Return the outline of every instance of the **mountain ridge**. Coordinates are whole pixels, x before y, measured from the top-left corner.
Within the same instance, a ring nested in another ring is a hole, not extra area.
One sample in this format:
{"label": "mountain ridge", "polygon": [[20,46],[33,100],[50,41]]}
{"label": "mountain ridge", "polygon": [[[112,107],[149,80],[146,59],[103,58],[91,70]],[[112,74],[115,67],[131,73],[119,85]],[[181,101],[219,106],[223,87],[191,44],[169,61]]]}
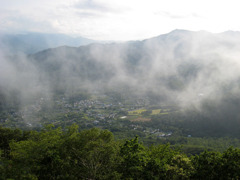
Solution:
{"label": "mountain ridge", "polygon": [[202,31],[193,31],[182,29],[176,29],[168,33],[162,34],[157,36],[141,40],[123,41],[124,42],[112,41],[98,41],[90,39],[83,37],[73,37],[68,35],[62,34],[53,34],[32,32],[21,34],[0,34],[0,43],[2,50],[6,51],[10,53],[21,53],[32,54],[51,48],[56,48],[62,46],[67,46],[74,47],[85,46],[93,43],[96,44],[123,44],[127,43],[130,44],[134,44],[140,42],[145,42],[151,40],[163,40],[169,38],[177,40],[179,37],[192,35],[193,36],[197,34],[204,36],[214,35],[215,36],[222,36],[222,35],[234,38],[240,38],[240,31],[227,31],[220,33],[213,33],[206,31],[200,30]]}
{"label": "mountain ridge", "polygon": [[97,41],[82,37],[73,37],[63,34],[49,34],[30,32],[31,33],[21,34],[2,34],[0,35],[0,39],[1,47],[6,50],[4,51],[8,51],[11,53],[22,53],[31,54],[50,48],[55,48],[59,46],[65,46],[63,45],[73,46],[77,46],[86,45],[91,43],[98,42]]}
{"label": "mountain ridge", "polygon": [[[1,59],[2,63],[0,74],[0,94],[10,99],[19,99],[18,104],[23,104],[29,102],[29,99],[35,99],[43,97],[50,99],[56,96],[61,97],[69,97],[82,91],[92,93],[104,94],[109,92],[113,92],[123,99],[127,99],[133,97],[139,99],[147,99],[153,104],[170,105],[177,105],[183,111],[190,109],[200,113],[206,121],[213,119],[212,124],[218,122],[220,128],[225,126],[226,123],[233,123],[229,130],[238,125],[240,116],[238,108],[240,103],[240,35],[230,32],[217,34],[202,32],[173,31],[174,32],[147,40],[130,42],[105,44],[95,43],[89,45],[77,47],[62,46],[57,48],[49,49],[33,54],[25,56],[14,56],[13,58]],[[235,134],[240,131],[234,130]],[[12,104],[16,104],[14,100]]]}

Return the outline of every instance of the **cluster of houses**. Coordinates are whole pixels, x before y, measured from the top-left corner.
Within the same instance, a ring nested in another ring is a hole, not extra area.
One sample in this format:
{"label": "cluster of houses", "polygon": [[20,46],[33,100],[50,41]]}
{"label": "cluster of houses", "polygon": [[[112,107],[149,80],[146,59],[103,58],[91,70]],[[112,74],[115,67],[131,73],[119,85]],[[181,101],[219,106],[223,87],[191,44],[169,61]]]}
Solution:
{"label": "cluster of houses", "polygon": [[168,137],[172,135],[172,132],[165,132],[159,129],[145,128],[142,127],[142,126],[134,124],[131,124],[130,127],[134,130],[138,130],[142,131],[146,134],[155,136],[160,138],[161,137]]}
{"label": "cluster of houses", "polygon": [[[125,104],[123,102],[119,102],[108,100],[103,100],[103,101],[95,99],[87,100],[79,100],[71,102],[65,98],[62,98],[51,102],[54,106],[54,109],[52,110],[52,114],[56,113],[65,114],[70,112],[83,113],[86,117],[92,121],[86,122],[88,124],[90,123],[94,126],[101,126],[105,124],[110,125],[114,124],[117,120],[117,118],[123,119],[127,118],[127,116],[120,115],[119,112],[124,111],[126,112],[146,106],[147,100],[138,100],[133,103],[129,103]],[[36,119],[35,115],[39,112],[41,115],[41,110],[43,110],[44,106],[50,102],[50,99],[45,98],[41,98],[33,104],[25,107],[18,112],[13,112],[15,113],[14,117],[17,116],[21,117],[25,122],[26,126],[30,127],[34,125],[27,119]],[[128,128],[141,131],[149,135],[152,135],[158,137],[167,137],[172,135],[172,132],[164,132],[158,129],[144,128],[139,125],[132,124],[126,128]],[[64,121],[57,119],[51,122],[56,124]],[[73,120],[68,119],[69,123]],[[49,123],[48,121],[42,123]],[[41,120],[37,122],[41,123]],[[0,122],[2,122],[1,118]]]}

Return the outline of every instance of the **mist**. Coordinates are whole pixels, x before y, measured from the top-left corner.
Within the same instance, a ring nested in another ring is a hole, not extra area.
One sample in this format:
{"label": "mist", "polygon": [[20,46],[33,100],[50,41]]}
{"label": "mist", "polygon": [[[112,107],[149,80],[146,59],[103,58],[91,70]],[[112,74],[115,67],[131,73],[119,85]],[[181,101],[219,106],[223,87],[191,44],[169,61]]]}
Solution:
{"label": "mist", "polygon": [[[141,41],[134,41],[121,43],[103,44],[93,44],[85,46],[75,47],[63,46],[51,49],[47,49],[31,55],[20,53],[13,55],[8,52],[0,51],[0,90],[2,99],[1,106],[5,104],[17,104],[20,109],[27,104],[34,102],[38,99],[45,98],[52,100],[57,93],[67,97],[77,92],[84,91],[91,93],[97,92],[103,94],[108,91],[113,91],[122,94],[123,99],[131,97],[138,98],[149,98],[154,104],[177,105],[183,110],[191,108],[209,115],[213,116],[220,113],[228,114],[238,119],[239,115],[237,108],[236,108],[240,101],[240,63],[238,57],[240,57],[240,33],[236,32],[227,32],[216,34],[209,33],[204,31],[194,32],[183,30],[176,30],[167,34]],[[211,104],[211,108],[206,108]]]}

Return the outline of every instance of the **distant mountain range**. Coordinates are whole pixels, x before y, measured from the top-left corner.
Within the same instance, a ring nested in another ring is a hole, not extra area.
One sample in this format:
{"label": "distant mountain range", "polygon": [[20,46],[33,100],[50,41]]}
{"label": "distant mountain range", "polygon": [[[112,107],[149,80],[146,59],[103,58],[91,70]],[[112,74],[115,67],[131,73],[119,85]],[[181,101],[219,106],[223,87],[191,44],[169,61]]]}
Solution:
{"label": "distant mountain range", "polygon": [[53,48],[66,45],[76,47],[83,45],[87,45],[88,44],[98,42],[93,40],[81,37],[72,37],[67,35],[61,34],[54,34],[34,33],[27,33],[25,34],[0,34],[0,45],[1,49],[12,53],[19,53],[19,52],[23,53],[32,54],[45,49],[52,48]]}
{"label": "distant mountain range", "polygon": [[[79,46],[82,39],[73,39],[63,35],[52,35],[48,36],[44,35],[45,39],[34,35],[30,37],[22,35],[21,38],[5,37],[6,43],[3,45],[14,52],[5,55],[1,48],[0,59],[0,109],[10,100],[12,105],[28,103],[45,96],[49,99],[56,97],[74,97],[74,94],[84,91],[91,93],[98,93],[102,94],[110,92],[122,100],[132,98],[147,98],[152,104],[169,105],[178,105],[182,111],[187,112],[192,117],[191,121],[196,121],[190,112],[199,112],[205,121],[204,126],[212,131],[213,127],[217,127],[218,132],[233,132],[239,137],[240,114],[239,110],[240,104],[240,33],[231,31],[215,34],[203,31],[194,32],[183,30],[174,30],[172,32],[141,41],[134,41],[119,43],[114,43],[102,44],[90,40],[82,41],[90,44],[83,46]],[[30,53],[29,55],[19,54],[15,54],[15,50]],[[75,43],[76,47],[69,47]],[[55,47],[59,45],[64,45],[60,47]],[[41,49],[45,49],[43,51],[37,51]],[[48,47],[53,47],[50,49],[46,49]]]}
{"label": "distant mountain range", "polygon": [[[133,41],[121,43],[110,43],[106,44],[96,43],[92,43],[88,45],[76,47],[64,46],[48,49],[23,57],[15,57],[9,59],[6,67],[13,67],[14,73],[9,70],[6,72],[12,75],[7,78],[17,78],[9,81],[17,82],[17,89],[21,89],[19,84],[29,90],[37,85],[40,90],[43,85],[45,90],[53,91],[52,90],[64,93],[77,91],[81,88],[96,90],[113,89],[127,93],[142,95],[152,95],[156,101],[176,101],[186,105],[193,103],[198,106],[200,101],[206,99],[221,100],[226,94],[235,97],[240,97],[240,65],[239,61],[240,53],[240,33],[231,31],[215,34],[203,31],[194,32],[185,30],[174,30],[172,32],[141,41]],[[49,39],[51,46],[62,43],[65,37],[65,42],[77,43],[77,39],[73,39],[63,35],[49,35]],[[35,35],[31,36],[26,35],[26,41],[31,38],[31,44],[41,45],[43,41],[39,36],[34,40]],[[25,74],[29,75],[27,84]],[[85,38],[85,42],[94,42]],[[80,38],[78,43],[84,39]],[[11,74],[18,74],[15,77]],[[19,39],[24,39],[24,35]],[[55,37],[56,41],[52,41]]]}

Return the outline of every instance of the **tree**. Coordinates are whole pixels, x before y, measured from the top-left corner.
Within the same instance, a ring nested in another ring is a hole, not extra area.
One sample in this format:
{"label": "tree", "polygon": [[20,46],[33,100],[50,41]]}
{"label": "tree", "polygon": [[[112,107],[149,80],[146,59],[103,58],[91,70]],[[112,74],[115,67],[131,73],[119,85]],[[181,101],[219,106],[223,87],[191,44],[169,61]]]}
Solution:
{"label": "tree", "polygon": [[45,129],[38,133],[36,132],[30,139],[23,141],[10,143],[11,151],[11,158],[12,158],[10,178],[19,179],[35,178],[42,179],[108,179],[111,177],[115,179],[120,176],[115,170],[114,172],[116,162],[118,162],[117,157],[117,145],[114,141],[112,133],[106,130],[95,129],[86,130],[79,133],[78,130],[78,126],[73,125],[66,132],[59,128],[55,129],[51,126],[46,127]]}
{"label": "tree", "polygon": [[62,168],[62,164],[65,160],[61,158],[59,150],[63,143],[63,137],[62,139],[63,131],[59,128],[53,130],[53,126],[48,126],[39,133],[35,132],[28,140],[17,142],[10,142],[11,152],[10,154],[12,159],[12,172],[13,178],[18,179],[23,179],[29,176],[32,178],[45,179],[55,179],[58,175]]}
{"label": "tree", "polygon": [[142,179],[143,177],[143,173],[146,165],[148,161],[148,155],[144,146],[138,142],[138,137],[133,138],[135,139],[127,140],[120,148],[120,156],[122,157],[122,161],[118,169],[122,174],[122,177],[125,179],[131,178],[136,179]]}
{"label": "tree", "polygon": [[165,179],[174,179],[178,180],[183,179],[181,180],[191,179],[191,175],[193,174],[194,170],[193,166],[192,165],[191,161],[186,155],[182,154],[178,154],[173,157],[170,163],[167,168],[167,178]]}
{"label": "tree", "polygon": [[205,151],[198,155],[194,156],[192,159],[193,166],[195,169],[195,173],[193,174],[193,178],[196,179],[220,179],[221,177],[220,172],[221,174],[222,166],[222,160],[221,153],[219,152],[209,151]]}
{"label": "tree", "polygon": [[165,145],[151,146],[148,151],[149,157],[150,158],[145,168],[145,179],[156,179],[154,178],[161,179],[166,179],[167,175],[167,172],[170,164],[175,155],[179,153],[178,152],[172,149],[171,149],[169,144]]}
{"label": "tree", "polygon": [[72,134],[68,141],[64,145],[71,163],[71,169],[70,173],[75,174],[78,179],[118,179],[119,175],[116,170],[115,166],[119,160],[117,155],[119,150],[118,149],[118,145],[114,141],[113,134],[107,130],[102,130],[95,128],[89,130],[85,130],[77,134]]}
{"label": "tree", "polygon": [[9,156],[10,151],[10,147],[9,145],[11,141],[15,141],[17,142],[23,140],[28,139],[30,135],[30,132],[28,131],[23,131],[19,129],[13,129],[0,127],[0,148],[2,151],[2,156],[8,158]]}
{"label": "tree", "polygon": [[225,151],[223,152],[222,157],[222,166],[221,175],[223,179],[239,179],[240,177],[240,149],[235,148],[235,150],[232,146]]}

